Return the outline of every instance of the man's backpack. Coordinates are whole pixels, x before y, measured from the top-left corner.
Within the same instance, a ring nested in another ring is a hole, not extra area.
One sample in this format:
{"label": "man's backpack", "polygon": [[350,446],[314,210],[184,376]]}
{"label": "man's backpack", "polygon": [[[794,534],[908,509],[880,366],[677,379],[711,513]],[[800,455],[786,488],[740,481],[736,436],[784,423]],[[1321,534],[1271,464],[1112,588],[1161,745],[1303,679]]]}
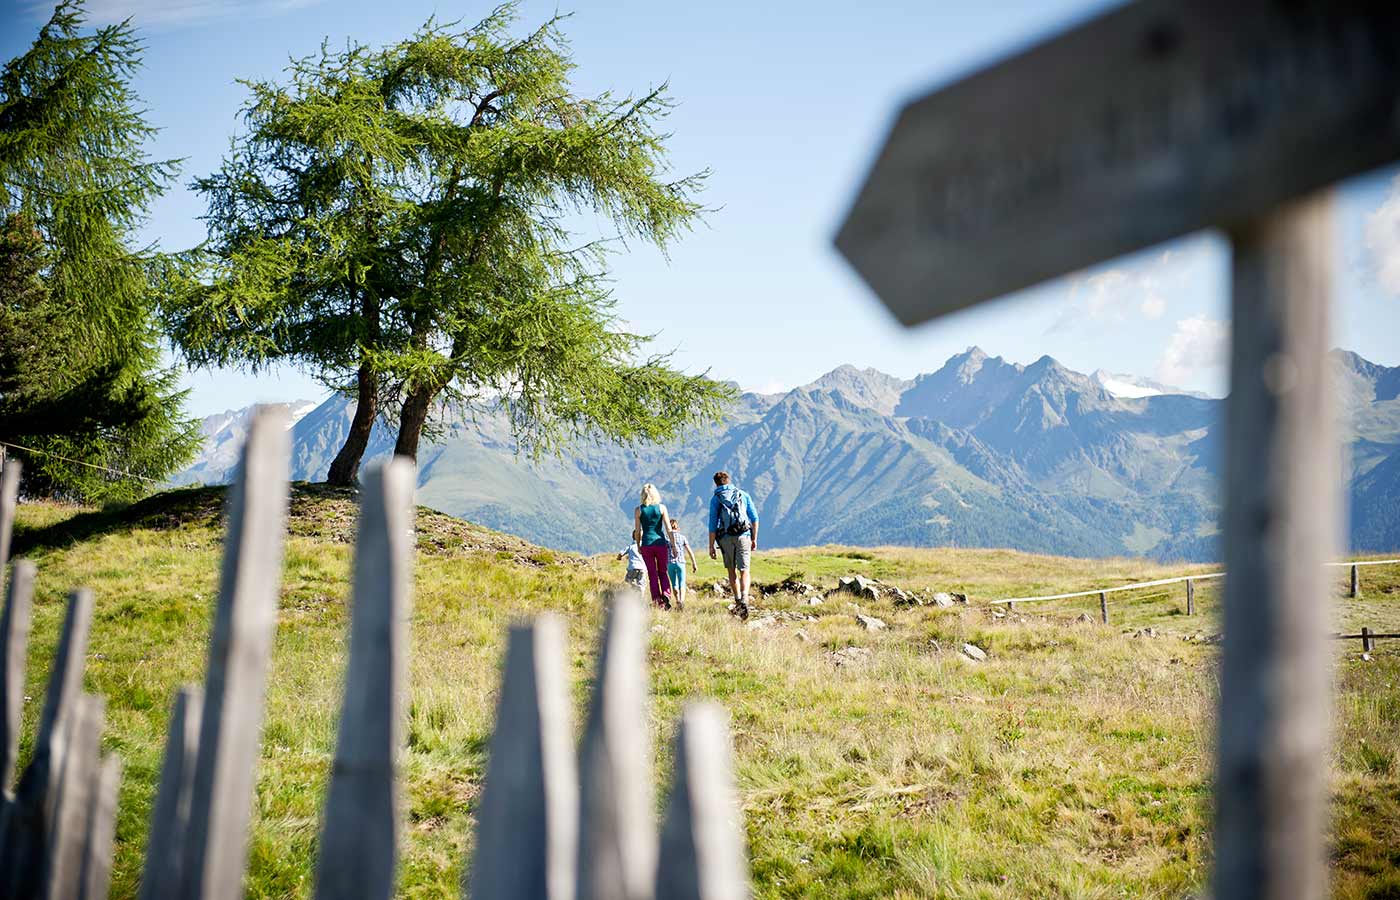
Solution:
{"label": "man's backpack", "polygon": [[736,488],[730,487],[718,493],[718,533],[722,535],[740,535],[749,531],[751,526],[745,502],[742,493]]}

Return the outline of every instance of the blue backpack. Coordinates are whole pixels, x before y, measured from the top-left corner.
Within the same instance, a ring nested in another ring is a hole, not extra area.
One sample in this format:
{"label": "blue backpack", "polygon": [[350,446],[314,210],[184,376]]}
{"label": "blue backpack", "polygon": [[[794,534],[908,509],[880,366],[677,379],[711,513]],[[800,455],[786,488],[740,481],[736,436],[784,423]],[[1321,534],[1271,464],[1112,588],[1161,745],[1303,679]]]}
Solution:
{"label": "blue backpack", "polygon": [[747,511],[747,505],[740,490],[730,485],[718,494],[718,535],[740,535],[749,531],[751,526]]}

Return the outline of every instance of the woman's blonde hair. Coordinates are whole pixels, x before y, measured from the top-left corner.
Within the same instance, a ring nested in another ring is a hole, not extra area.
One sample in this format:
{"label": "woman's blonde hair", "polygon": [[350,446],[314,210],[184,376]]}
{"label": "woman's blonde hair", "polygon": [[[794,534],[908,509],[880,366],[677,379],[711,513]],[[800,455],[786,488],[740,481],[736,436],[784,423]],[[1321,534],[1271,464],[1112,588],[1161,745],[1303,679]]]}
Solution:
{"label": "woman's blonde hair", "polygon": [[654,484],[650,483],[643,484],[641,495],[641,505],[658,505],[661,501],[660,493]]}

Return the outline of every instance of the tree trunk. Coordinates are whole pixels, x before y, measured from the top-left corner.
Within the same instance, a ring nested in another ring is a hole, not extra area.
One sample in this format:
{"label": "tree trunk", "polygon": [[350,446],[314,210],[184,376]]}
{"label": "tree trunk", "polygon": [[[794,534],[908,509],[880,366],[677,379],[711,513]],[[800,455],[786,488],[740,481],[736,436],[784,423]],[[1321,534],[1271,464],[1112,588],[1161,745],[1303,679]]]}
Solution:
{"label": "tree trunk", "polygon": [[329,468],[327,480],[331,485],[350,486],[355,482],[363,455],[367,447],[378,411],[378,381],[366,362],[361,365],[358,374],[358,395],[356,409],[344,444]]}
{"label": "tree trunk", "polygon": [[397,456],[405,456],[416,461],[417,453],[422,431],[432,402],[439,390],[420,386],[411,390],[405,399],[403,404],[395,452]]}

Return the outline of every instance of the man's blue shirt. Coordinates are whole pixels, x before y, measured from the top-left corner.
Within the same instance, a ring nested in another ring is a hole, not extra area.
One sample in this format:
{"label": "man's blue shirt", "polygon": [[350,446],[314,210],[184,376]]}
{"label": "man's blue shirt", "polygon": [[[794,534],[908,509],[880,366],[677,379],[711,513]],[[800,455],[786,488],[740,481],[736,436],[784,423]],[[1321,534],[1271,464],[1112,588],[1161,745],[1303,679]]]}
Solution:
{"label": "man's blue shirt", "polygon": [[744,503],[749,521],[755,525],[760,521],[751,497],[747,492],[729,485],[721,485],[716,488],[710,502],[709,511],[709,522],[708,531],[717,532],[719,528],[720,493],[732,489],[737,492],[742,503]]}

